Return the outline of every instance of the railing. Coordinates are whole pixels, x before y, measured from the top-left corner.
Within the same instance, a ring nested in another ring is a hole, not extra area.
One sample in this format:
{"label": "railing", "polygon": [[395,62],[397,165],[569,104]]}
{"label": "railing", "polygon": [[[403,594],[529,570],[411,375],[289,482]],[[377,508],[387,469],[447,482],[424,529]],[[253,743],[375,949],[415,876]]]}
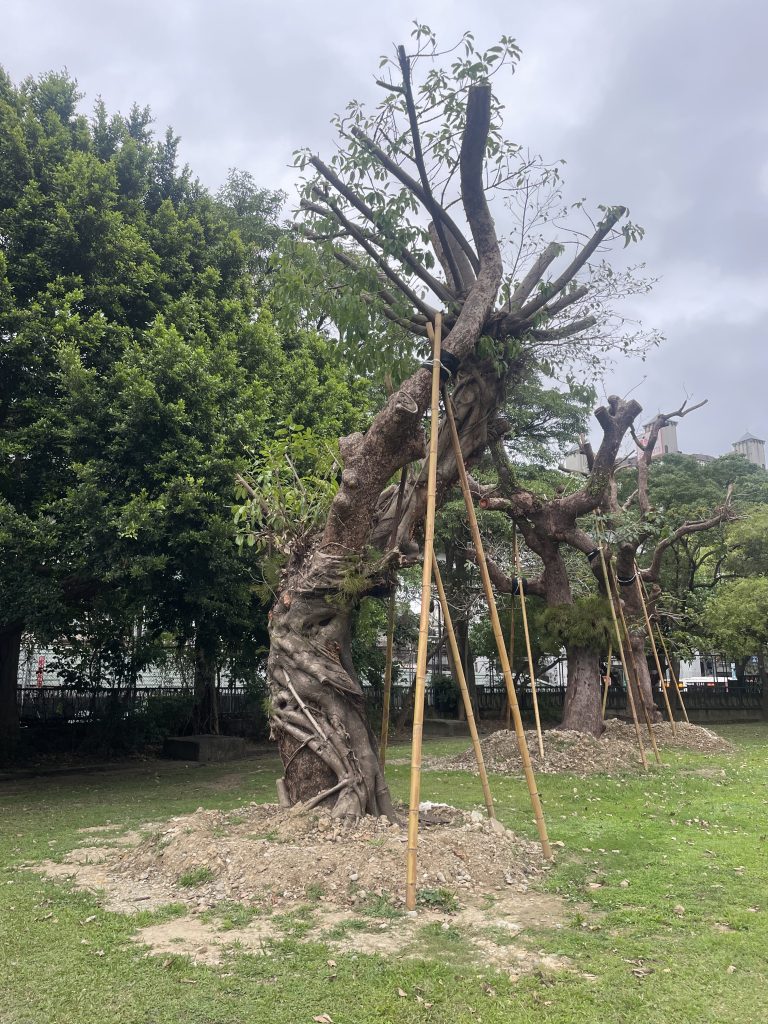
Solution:
{"label": "railing", "polygon": [[[110,714],[127,715],[145,710],[154,702],[174,699],[192,702],[193,694],[190,688],[167,686],[143,687],[128,691],[101,689],[83,691],[64,686],[23,686],[16,689],[20,718],[24,724],[85,723]],[[730,681],[714,685],[689,686],[682,691],[688,712],[758,712],[762,705],[762,686],[757,682],[740,683]],[[220,717],[235,718],[252,713],[259,699],[245,687],[223,687],[219,692]],[[426,685],[426,713],[434,718],[456,718],[459,700],[457,691],[442,684],[437,686]],[[507,700],[505,687],[477,685],[479,715],[486,719],[503,718]],[[537,692],[541,716],[545,719],[560,719],[565,699],[566,686],[539,687]],[[607,712],[620,715],[628,713],[626,691],[620,686],[613,685],[608,689]],[[410,700],[410,687],[395,687],[392,692],[391,709],[394,718]],[[532,719],[533,707],[531,689],[525,686],[517,690],[518,701],[524,718]],[[381,687],[365,687],[367,706],[378,710],[381,706]],[[664,711],[661,693],[655,690],[654,701]],[[678,710],[674,695],[670,693],[670,700],[676,715]]]}
{"label": "railing", "polygon": [[[86,722],[111,714],[126,715],[146,710],[152,703],[163,699],[193,702],[193,694],[190,688],[169,686],[141,687],[132,690],[94,689],[86,691],[64,686],[22,686],[17,688],[17,700],[21,722],[27,724],[41,724]],[[237,717],[245,713],[257,699],[243,687],[224,687],[219,692],[219,711],[221,717]]]}

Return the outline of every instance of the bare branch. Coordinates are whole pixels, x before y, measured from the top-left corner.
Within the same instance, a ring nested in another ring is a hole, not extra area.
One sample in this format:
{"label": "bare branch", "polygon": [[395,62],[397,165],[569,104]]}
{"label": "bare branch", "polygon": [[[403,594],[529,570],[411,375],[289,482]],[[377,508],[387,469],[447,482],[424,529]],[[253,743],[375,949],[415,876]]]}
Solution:
{"label": "bare branch", "polygon": [[579,320],[575,320],[559,328],[549,329],[535,329],[530,331],[530,336],[536,340],[543,342],[562,339],[584,331],[594,326],[598,322],[594,316],[589,316]]}
{"label": "bare branch", "polygon": [[556,280],[545,287],[534,299],[521,309],[521,315],[530,318],[552,298],[560,293],[588,261],[601,243],[611,231],[619,219],[626,212],[624,207],[616,207],[611,209],[599,225],[594,234],[565,270]]}
{"label": "bare branch", "polygon": [[[427,206],[426,196],[419,182],[410,175],[370,138],[358,128],[353,128],[351,133],[353,137],[372,153],[385,168],[410,191],[416,196],[423,205]],[[466,256],[475,274],[479,269],[479,260],[472,247],[461,230],[444,208],[439,207],[439,217],[443,222],[450,233],[457,242]]]}
{"label": "bare branch", "polygon": [[368,255],[385,276],[407,297],[410,303],[430,320],[434,318],[436,311],[412,290],[389,265],[368,240],[362,230],[344,215],[335,203],[331,199],[326,199],[327,208],[302,200],[302,208],[310,207],[314,212],[325,210],[325,215],[335,217],[338,221]]}
{"label": "bare branch", "polygon": [[708,530],[722,523],[736,520],[738,516],[731,504],[733,485],[728,486],[725,500],[722,506],[715,510],[712,515],[706,519],[684,523],[679,527],[668,537],[663,539],[656,547],[649,567],[641,571],[642,578],[649,582],[658,582],[663,556],[666,551],[682,539],[692,534]]}
{"label": "bare branch", "polygon": [[419,124],[411,87],[411,64],[403,46],[398,46],[397,53],[402,75],[404,93],[414,151],[414,158],[420,177],[424,194],[425,205],[433,219],[445,260],[450,271],[450,276],[460,294],[466,290],[471,282],[464,282],[451,248],[446,239],[444,228],[440,215],[441,208],[432,195],[430,183],[423,156]]}
{"label": "bare branch", "polygon": [[541,279],[548,266],[562,253],[563,249],[559,243],[551,242],[537,258],[523,279],[518,285],[512,294],[507,304],[507,310],[511,313],[516,313],[520,311],[522,305],[536,285]]}
{"label": "bare branch", "polygon": [[[317,157],[313,157],[309,160],[322,176],[326,178],[336,191],[345,198],[371,223],[380,230],[382,230],[373,210],[332,170]],[[454,302],[456,297],[445,285],[431,274],[405,247],[401,247],[392,254],[405,265],[409,267],[441,300],[449,306]],[[400,244],[397,239],[391,239],[396,245]]]}

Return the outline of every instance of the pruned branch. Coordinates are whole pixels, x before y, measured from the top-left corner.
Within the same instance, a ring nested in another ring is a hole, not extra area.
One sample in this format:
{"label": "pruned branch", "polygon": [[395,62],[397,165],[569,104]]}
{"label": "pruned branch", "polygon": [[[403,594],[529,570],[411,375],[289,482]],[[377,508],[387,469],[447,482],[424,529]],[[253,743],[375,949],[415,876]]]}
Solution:
{"label": "pruned branch", "polygon": [[[441,208],[432,195],[431,187],[423,156],[418,118],[412,92],[410,60],[406,54],[404,46],[397,47],[398,59],[402,75],[404,96],[409,121],[414,154],[414,161],[419,172],[424,198],[424,204],[432,217],[446,264],[450,274],[449,284],[453,282],[457,292],[460,296],[470,284],[463,280],[452,250],[446,239],[443,222],[440,216]],[[487,140],[487,129],[485,136]]]}
{"label": "pruned branch", "polygon": [[[379,230],[383,229],[374,211],[330,168],[318,157],[311,157],[310,162],[315,168],[333,187],[341,195],[367,220]],[[390,238],[394,244],[393,255],[417,276],[444,302],[449,306],[455,301],[455,296],[443,283],[436,278],[395,238]],[[380,248],[387,248],[385,241],[375,241]]]}
{"label": "pruned branch", "polygon": [[624,207],[614,207],[606,215],[590,239],[559,277],[542,289],[538,295],[526,305],[522,307],[520,312],[523,317],[530,318],[550,300],[562,291],[589,260],[597,248],[608,235],[621,217],[626,211]]}
{"label": "pruned branch", "polygon": [[[427,198],[419,182],[410,175],[379,146],[363,132],[358,128],[353,128],[351,134],[358,142],[371,152],[388,172],[405,186],[427,208]],[[440,205],[439,210],[439,218],[459,245],[466,256],[475,274],[479,269],[479,261],[477,256],[463,233],[446,211]]]}

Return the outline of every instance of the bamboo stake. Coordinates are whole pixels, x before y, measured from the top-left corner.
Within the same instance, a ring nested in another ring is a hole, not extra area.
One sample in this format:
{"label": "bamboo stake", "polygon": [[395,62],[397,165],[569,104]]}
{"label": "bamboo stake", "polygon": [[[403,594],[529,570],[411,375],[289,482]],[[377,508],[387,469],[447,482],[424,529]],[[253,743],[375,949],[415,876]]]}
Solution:
{"label": "bamboo stake", "polygon": [[657,647],[654,638],[646,601],[637,563],[635,563],[635,581],[643,610],[647,633],[651,643],[654,659],[658,674],[660,687],[662,692],[673,736],[676,736],[676,727],[662,671]]}
{"label": "bamboo stake", "polygon": [[[396,584],[391,591],[388,613],[388,624],[382,716],[379,759],[383,769],[385,765],[388,739],[392,681],[394,642],[394,631],[396,612]],[[408,470],[406,466],[402,466],[396,509],[388,546],[391,550],[395,545],[401,513]]]}
{"label": "bamboo stake", "polygon": [[609,568],[617,597],[617,605],[627,643],[627,649],[629,653],[629,662],[632,666],[633,677],[629,680],[629,689],[633,680],[642,710],[656,762],[661,765],[661,760],[649,712],[640,685],[639,675],[632,650],[631,639],[619,594],[618,584],[612,564]]}
{"label": "bamboo stake", "polygon": [[602,705],[602,717],[605,719],[607,704],[608,693],[611,681],[612,643],[609,641],[607,656],[607,664],[606,675],[604,678],[604,689]]}
{"label": "bamboo stake", "polygon": [[527,615],[526,603],[521,572],[519,552],[516,535],[514,541],[514,557],[518,583],[518,589],[520,596],[520,603],[528,664],[536,731],[540,757],[544,759],[545,755],[541,728],[534,669]]}
{"label": "bamboo stake", "polygon": [[396,611],[396,588],[393,587],[389,602],[384,686],[379,758],[382,769],[385,767],[388,738],[392,680],[394,637],[394,631]]}
{"label": "bamboo stake", "polygon": [[660,628],[657,623],[657,633],[663,648],[668,669],[669,675],[674,685],[680,707],[685,720],[686,724],[690,724],[690,722],[677,677],[672,667],[671,661],[664,637]]}
{"label": "bamboo stake", "polygon": [[433,345],[431,403],[431,427],[429,451],[426,518],[424,543],[420,619],[415,685],[408,828],[406,875],[406,910],[415,911],[416,903],[416,880],[423,724],[428,638],[436,500],[436,488],[440,386],[440,362],[442,314],[436,313],[434,330],[430,332]]}
{"label": "bamboo stake", "polygon": [[614,597],[609,578],[604,551],[598,530],[598,542],[602,569],[611,611],[612,618],[622,667],[627,683],[627,692],[642,764],[647,771],[648,765],[637,715],[631,681],[627,665],[622,638],[614,605]]}
{"label": "bamboo stake", "polygon": [[[515,620],[514,613],[515,609],[514,598],[514,594],[510,593],[510,629],[509,634],[508,657],[510,662],[510,666],[514,666],[515,628]],[[509,732],[512,722],[512,715],[511,704],[507,700],[505,715],[505,727]],[[513,521],[512,528],[513,550],[515,550],[517,544],[516,525]]]}
{"label": "bamboo stake", "polygon": [[452,621],[451,615],[438,564],[433,552],[433,572],[443,613],[448,639],[456,674],[456,678],[461,694],[481,782],[485,802],[489,818],[495,818],[495,811],[476,724],[474,713]]}
{"label": "bamboo stake", "polygon": [[526,741],[509,661],[497,609],[469,485],[451,400],[448,394],[443,395],[457,466],[460,484],[466,507],[471,532],[489,611],[493,631],[506,685],[508,698],[512,711],[517,742],[543,853],[546,859],[552,859],[552,853]]}

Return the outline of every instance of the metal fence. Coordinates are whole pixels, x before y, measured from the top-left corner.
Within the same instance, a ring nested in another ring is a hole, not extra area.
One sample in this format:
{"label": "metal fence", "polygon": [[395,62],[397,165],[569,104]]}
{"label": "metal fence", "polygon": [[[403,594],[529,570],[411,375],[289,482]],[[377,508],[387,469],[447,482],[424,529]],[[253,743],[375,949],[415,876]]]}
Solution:
{"label": "metal fence", "polygon": [[[109,688],[84,691],[64,686],[19,686],[17,695],[20,717],[24,724],[83,723],[109,715],[128,715],[146,710],[155,702],[165,699],[192,703],[193,695],[190,688],[167,686],[145,687],[127,691],[117,691]],[[730,682],[714,685],[689,686],[682,691],[688,712],[737,712],[758,713],[762,705],[762,686],[757,682],[738,683]],[[425,686],[426,714],[433,718],[454,718],[458,716],[459,699],[457,690],[442,684]],[[219,696],[221,718],[238,718],[252,713],[260,699],[252,691],[237,686],[221,688]],[[477,685],[477,699],[480,716],[487,719],[502,718],[506,709],[506,692],[503,686],[487,686]],[[564,705],[566,686],[548,686],[538,689],[539,709],[544,720],[559,719]],[[609,713],[622,715],[628,713],[626,690],[614,685],[609,688],[607,706]],[[410,698],[410,687],[392,687],[391,711],[394,718],[407,707]],[[527,686],[517,690],[518,700],[523,716],[530,719],[533,714],[532,693]],[[381,707],[381,688],[365,687],[368,706],[377,709]],[[664,711],[661,693],[653,695],[660,710]],[[674,696],[670,694],[673,710],[678,713]]]}

